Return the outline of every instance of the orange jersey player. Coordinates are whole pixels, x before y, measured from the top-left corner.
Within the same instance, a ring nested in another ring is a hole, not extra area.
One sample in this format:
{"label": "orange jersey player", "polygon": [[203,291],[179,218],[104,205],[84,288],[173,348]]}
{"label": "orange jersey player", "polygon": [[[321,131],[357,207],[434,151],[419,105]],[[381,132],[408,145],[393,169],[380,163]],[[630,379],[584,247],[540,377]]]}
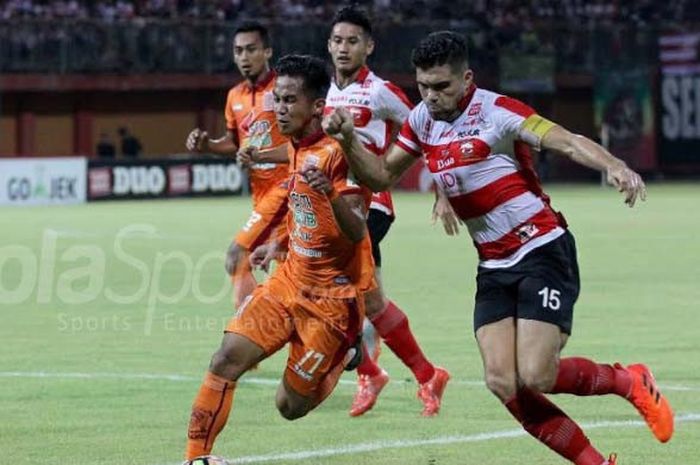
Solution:
{"label": "orange jersey player", "polygon": [[[343,370],[359,351],[359,333],[364,315],[362,294],[373,282],[373,265],[365,218],[371,196],[370,192],[353,181],[339,144],[321,131],[321,121],[330,79],[323,61],[313,57],[294,55],[281,58],[277,65],[278,76],[274,91],[276,116],[281,132],[291,137],[291,176],[289,180],[287,234],[288,257],[263,285],[257,287],[228,325],[220,348],[214,355],[192,409],[188,433],[186,460],[191,464],[197,457],[210,454],[216,437],[225,425],[232,406],[236,382],[242,374],[289,343],[289,358],[276,398],[276,405],[282,416],[290,420],[300,418],[317,406],[332,392]],[[251,257],[252,263],[265,265],[278,249],[277,243],[272,241],[256,249]]]}
{"label": "orange jersey player", "polygon": [[272,54],[268,30],[258,23],[245,23],[238,27],[234,34],[233,55],[235,63],[245,80],[232,88],[228,94],[225,110],[227,130],[225,136],[215,140],[210,139],[207,133],[195,128],[188,137],[186,145],[190,151],[212,153],[228,156],[236,156],[241,164],[248,169],[254,210],[229,247],[226,259],[226,270],[231,276],[234,289],[234,300],[237,308],[256,285],[247,259],[248,253],[274,236],[275,226],[286,212],[286,187],[284,183],[288,175],[287,138],[281,134],[275,120],[272,93],[275,81],[275,73],[268,64]]}

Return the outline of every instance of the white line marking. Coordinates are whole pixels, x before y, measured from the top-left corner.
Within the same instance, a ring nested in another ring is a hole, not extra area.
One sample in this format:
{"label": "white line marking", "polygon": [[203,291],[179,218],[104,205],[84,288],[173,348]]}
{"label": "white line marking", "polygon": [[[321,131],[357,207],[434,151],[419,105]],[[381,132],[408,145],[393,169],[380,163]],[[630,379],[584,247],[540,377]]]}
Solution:
{"label": "white line marking", "polygon": [[[299,451],[283,453],[248,456],[241,457],[237,459],[229,460],[230,465],[261,463],[283,461],[288,462],[361,453],[390,449],[398,449],[477,442],[482,442],[500,439],[515,438],[527,436],[526,432],[521,429],[512,429],[467,435],[439,436],[432,439],[379,441],[355,444],[339,447],[316,450]],[[647,425],[642,421],[632,420],[625,421],[605,421],[582,423],[581,427],[585,430],[608,428],[622,428],[643,427]],[[695,422],[700,421],[700,413],[678,414],[675,419],[676,423]],[[173,463],[167,465],[180,465]]]}
{"label": "white line marking", "polygon": [[[64,379],[108,379],[131,380],[148,380],[182,382],[200,382],[203,376],[172,374],[128,373],[111,373],[105,372],[101,373],[61,372],[48,372],[40,371],[32,372],[10,371],[0,371],[0,378],[41,378]],[[281,382],[279,378],[244,377],[239,381],[243,384],[264,385],[276,386]],[[700,392],[700,386],[677,385],[667,384],[659,384],[659,387],[665,391],[694,392]],[[484,388],[483,380],[457,380],[450,381],[450,385],[455,385]],[[400,379],[390,381],[394,385],[412,385],[416,383],[412,380]],[[341,379],[338,384],[346,386],[356,386],[356,381],[349,379]]]}

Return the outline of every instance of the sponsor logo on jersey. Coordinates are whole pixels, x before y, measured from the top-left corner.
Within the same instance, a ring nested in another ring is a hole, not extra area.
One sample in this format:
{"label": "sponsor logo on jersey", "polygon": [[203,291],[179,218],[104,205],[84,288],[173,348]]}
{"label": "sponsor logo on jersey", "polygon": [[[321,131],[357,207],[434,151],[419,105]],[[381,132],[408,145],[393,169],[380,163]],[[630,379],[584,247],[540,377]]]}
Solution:
{"label": "sponsor logo on jersey", "polygon": [[469,116],[473,116],[478,115],[481,110],[481,102],[476,102],[471,105],[468,111],[467,115]]}
{"label": "sponsor logo on jersey", "polygon": [[369,99],[361,98],[351,97],[347,99],[347,103],[350,105],[370,106],[370,101]]}
{"label": "sponsor logo on jersey", "polygon": [[244,107],[244,105],[240,103],[233,103],[232,106],[233,111],[241,111]]}
{"label": "sponsor logo on jersey", "polygon": [[455,164],[455,158],[451,157],[444,160],[437,160],[437,166],[438,170],[442,170],[451,166]]}

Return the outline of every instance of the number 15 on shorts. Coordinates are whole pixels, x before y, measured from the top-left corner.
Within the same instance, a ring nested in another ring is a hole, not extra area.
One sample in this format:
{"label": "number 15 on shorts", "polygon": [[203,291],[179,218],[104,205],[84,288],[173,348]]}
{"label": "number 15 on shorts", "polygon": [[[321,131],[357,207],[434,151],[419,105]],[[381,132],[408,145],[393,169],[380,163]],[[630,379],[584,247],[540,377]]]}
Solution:
{"label": "number 15 on shorts", "polygon": [[559,310],[561,306],[561,302],[560,297],[561,293],[559,290],[547,287],[543,287],[537,294],[542,297],[542,308],[549,309],[555,311]]}

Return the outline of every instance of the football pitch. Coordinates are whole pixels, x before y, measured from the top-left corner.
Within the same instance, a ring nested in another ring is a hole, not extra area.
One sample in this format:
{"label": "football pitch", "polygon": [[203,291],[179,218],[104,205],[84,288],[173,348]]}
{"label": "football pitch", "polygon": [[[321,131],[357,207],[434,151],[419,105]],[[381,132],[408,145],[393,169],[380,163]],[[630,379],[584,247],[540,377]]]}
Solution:
{"label": "football pitch", "polygon": [[[0,312],[0,439],[1,463],[17,465],[59,464],[86,465],[173,465],[181,463],[191,402],[213,351],[219,346],[222,328],[232,313],[230,286],[223,270],[223,253],[237,229],[246,221],[250,209],[248,198],[203,200],[97,203],[72,207],[0,209]],[[295,423],[281,419],[274,406],[274,395],[286,358],[285,350],[245,376],[236,391],[232,415],[213,452],[237,463],[377,465],[552,465],[566,462],[524,433],[481,381],[482,367],[471,327],[477,256],[465,231],[458,237],[447,237],[440,226],[430,224],[431,194],[396,194],[398,217],[383,246],[383,277],[388,294],[408,313],[414,331],[429,358],[452,372],[439,417],[422,419],[414,379],[386,347],[380,360],[393,379],[372,411],[352,420],[347,413],[354,391],[354,374],[346,374],[333,395],[317,410]],[[553,400],[585,427],[589,437],[603,453],[618,452],[620,465],[687,465],[699,463],[700,436],[700,186],[688,184],[652,184],[647,202],[629,210],[615,191],[594,186],[549,186],[554,207],[564,212],[577,239],[583,290],[576,309],[573,335],[563,355],[580,355],[607,362],[645,362],[651,367],[677,414],[676,434],[668,445],[658,444],[630,404],[618,398],[557,396]]]}

